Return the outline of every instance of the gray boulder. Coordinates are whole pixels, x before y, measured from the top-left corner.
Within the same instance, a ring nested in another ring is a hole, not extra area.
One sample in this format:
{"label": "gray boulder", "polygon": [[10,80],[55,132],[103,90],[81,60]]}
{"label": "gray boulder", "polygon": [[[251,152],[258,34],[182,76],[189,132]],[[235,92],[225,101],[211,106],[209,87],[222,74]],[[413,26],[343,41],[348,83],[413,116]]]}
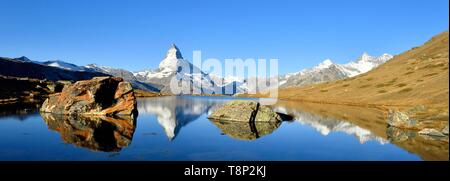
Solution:
{"label": "gray boulder", "polygon": [[236,101],[231,101],[227,103],[223,106],[214,111],[208,118],[210,119],[226,121],[252,122],[279,122],[282,120],[280,116],[269,107],[262,105],[255,101],[245,101],[240,100]]}
{"label": "gray boulder", "polygon": [[449,125],[446,125],[442,131],[443,134],[448,135],[449,133]]}
{"label": "gray boulder", "polygon": [[390,110],[388,114],[388,118],[387,122],[389,126],[391,126],[401,128],[411,128],[417,125],[417,121],[414,119],[410,119],[408,115],[405,113],[398,111],[394,110]]}

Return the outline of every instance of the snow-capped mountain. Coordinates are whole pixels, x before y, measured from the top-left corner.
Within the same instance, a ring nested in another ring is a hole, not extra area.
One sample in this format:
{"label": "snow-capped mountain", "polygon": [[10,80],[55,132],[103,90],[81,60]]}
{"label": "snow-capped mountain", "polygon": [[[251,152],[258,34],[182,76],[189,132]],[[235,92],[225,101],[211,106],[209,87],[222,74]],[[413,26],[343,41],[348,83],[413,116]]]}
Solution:
{"label": "snow-capped mountain", "polygon": [[221,76],[212,74],[208,74],[211,79],[217,86],[222,87],[222,91],[227,94],[228,92],[225,91],[232,91],[232,94],[238,93],[242,93],[248,91],[247,85],[246,82],[247,80],[241,77],[228,75],[229,76]]}
{"label": "snow-capped mountain", "polygon": [[136,80],[132,72],[122,69],[115,68],[104,66],[100,66],[96,64],[89,64],[85,66],[83,66],[84,71],[85,70],[99,72],[105,73],[108,74],[130,80]]}
{"label": "snow-capped mountain", "polygon": [[121,77],[125,80],[131,83],[132,83],[133,87],[139,89],[154,92],[159,92],[159,87],[156,85],[151,84],[142,82],[137,79],[132,72],[122,69],[114,68],[105,66],[101,66],[94,64],[88,64],[88,65],[81,67],[86,71],[95,72],[99,72],[117,77]]}
{"label": "snow-capped mountain", "polygon": [[[168,50],[164,59],[160,62],[159,67],[155,70],[146,70],[134,73],[133,75],[140,81],[153,84],[159,85],[161,92],[168,93],[173,93],[170,87],[170,82],[174,77],[183,82],[188,83],[194,88],[201,91],[201,93],[216,93],[221,92],[223,87],[221,85],[217,85],[215,81],[207,74],[202,71],[197,67],[192,64],[188,61],[184,59],[180,51],[177,46],[173,44]],[[189,91],[187,94],[193,93],[191,88],[187,87],[182,88]],[[181,93],[186,95],[186,92]]]}
{"label": "snow-capped mountain", "polygon": [[65,80],[74,81],[90,79],[97,76],[108,76],[106,74],[99,72],[76,71],[58,67],[49,66],[41,62],[31,60],[25,57],[16,58],[12,58],[0,57],[0,75],[7,76],[27,78],[31,78],[43,80],[44,79],[52,81]]}
{"label": "snow-capped mountain", "polygon": [[[22,56],[22,57],[12,59],[4,58],[5,62],[10,64],[8,71],[8,66],[4,67],[4,71],[0,72],[6,75],[13,75],[19,77],[29,77],[46,79],[51,80],[82,80],[89,79],[95,76],[112,76],[121,77],[128,81],[132,83],[133,87],[143,90],[155,92],[159,92],[159,89],[154,85],[148,83],[144,83],[137,80],[134,76],[132,72],[122,69],[100,66],[94,64],[90,64],[85,66],[80,66],[70,63],[59,60],[43,61],[45,62],[35,61],[31,60],[26,57]],[[42,71],[25,71],[25,69],[32,69],[35,67]],[[15,62],[20,62],[22,66],[15,67]],[[6,73],[6,71],[10,72],[12,73]]]}
{"label": "snow-capped mountain", "polygon": [[[183,92],[180,94],[189,94],[194,93],[192,88],[201,91],[196,93],[209,93],[222,94],[220,93],[230,94],[250,92],[257,92],[257,90],[276,88],[274,86],[263,88],[258,87],[256,91],[254,86],[249,86],[250,83],[260,79],[257,77],[243,78],[243,77],[206,74],[183,57],[178,47],[173,44],[168,50],[165,56],[160,63],[158,68],[153,70],[146,70],[133,73],[127,70],[91,64],[84,66],[80,66],[59,60],[41,62],[33,61],[25,57],[16,58],[11,60],[22,62],[38,64],[45,66],[57,68],[68,71],[79,72],[76,74],[91,73],[101,73],[124,78],[126,80],[131,82],[135,88],[137,88],[149,91],[168,93],[173,93],[170,87],[171,79],[176,78],[185,83],[189,83],[192,87],[184,87],[189,92]],[[384,54],[378,57],[371,56],[364,52],[357,60],[344,64],[338,64],[334,63],[328,58],[316,66],[310,69],[305,69],[298,72],[272,77],[270,79],[278,79],[278,87],[284,87],[301,86],[343,79],[355,76],[370,71],[394,57],[388,54]],[[184,86],[190,86],[185,84]]]}
{"label": "snow-capped mountain", "polygon": [[369,55],[365,52],[358,60],[351,62],[347,64],[343,65],[344,69],[349,77],[352,77],[360,74],[365,73],[393,58],[393,56],[388,54],[384,54],[378,57],[373,57]]}
{"label": "snow-capped mountain", "polygon": [[368,53],[363,53],[357,60],[350,62],[346,64],[337,64],[333,63],[329,58],[325,60],[316,66],[310,69],[305,69],[301,71],[294,73],[284,75],[279,77],[279,86],[284,87],[301,86],[324,82],[338,80],[347,78],[355,76],[370,71],[394,57],[388,54],[384,54],[378,57],[373,57],[367,54]]}

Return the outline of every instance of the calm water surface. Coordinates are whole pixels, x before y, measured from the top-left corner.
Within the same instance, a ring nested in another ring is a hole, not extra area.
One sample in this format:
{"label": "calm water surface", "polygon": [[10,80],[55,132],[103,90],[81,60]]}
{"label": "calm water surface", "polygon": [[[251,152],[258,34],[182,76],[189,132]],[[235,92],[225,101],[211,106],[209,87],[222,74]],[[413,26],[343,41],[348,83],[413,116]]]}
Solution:
{"label": "calm water surface", "polygon": [[[368,129],[348,121],[323,116],[287,106],[275,106],[275,110],[293,115],[295,119],[291,121],[285,121],[280,124],[264,124],[256,125],[256,131],[248,125],[210,121],[207,117],[213,110],[226,102],[235,99],[224,97],[206,97],[182,96],[138,99],[138,107],[139,115],[136,120],[129,118],[87,118],[65,117],[48,114],[41,114],[36,111],[19,114],[3,114],[0,119],[0,160],[423,160],[428,152],[414,149],[409,147],[391,143],[385,133],[377,134]],[[442,151],[448,157],[448,141]]]}

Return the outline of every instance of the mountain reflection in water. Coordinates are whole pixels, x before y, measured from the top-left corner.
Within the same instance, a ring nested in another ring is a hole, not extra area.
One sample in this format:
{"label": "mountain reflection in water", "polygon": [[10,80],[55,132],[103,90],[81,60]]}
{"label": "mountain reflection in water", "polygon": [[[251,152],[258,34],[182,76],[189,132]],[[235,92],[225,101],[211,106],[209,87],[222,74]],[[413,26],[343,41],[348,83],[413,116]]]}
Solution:
{"label": "mountain reflection in water", "polygon": [[[140,114],[153,114],[157,116],[158,123],[163,127],[167,136],[170,140],[174,139],[183,127],[196,120],[203,114],[210,114],[216,108],[222,105],[230,99],[223,99],[213,98],[209,99],[183,96],[181,97],[164,97],[144,99],[138,100],[138,109]],[[360,142],[363,143],[372,140],[376,141],[381,144],[387,143],[387,140],[374,134],[370,131],[344,120],[329,118],[299,110],[288,106],[276,105],[273,108],[278,112],[294,116],[295,120],[303,124],[309,125],[325,136],[332,132],[343,132],[350,135],[355,135]],[[241,140],[254,140],[262,136],[270,134],[282,124],[280,123],[258,123],[253,126],[249,123],[231,122],[213,120],[209,121],[216,126],[225,134],[233,138]]]}
{"label": "mountain reflection in water", "polygon": [[383,110],[372,108],[354,106],[334,105],[311,103],[301,103],[286,101],[279,101],[275,106],[278,111],[293,115],[298,122],[309,125],[314,128],[323,135],[327,135],[331,132],[343,132],[351,135],[355,135],[360,141],[360,143],[364,143],[370,140],[374,140],[380,144],[393,144],[411,153],[418,155],[424,160],[449,160],[449,150],[448,137],[444,138],[435,138],[424,135],[419,135],[417,131],[400,129],[392,127],[388,127],[386,120],[387,113]]}
{"label": "mountain reflection in water", "polygon": [[306,112],[293,108],[279,106],[275,108],[276,111],[285,113],[286,114],[291,114],[298,123],[305,125],[309,125],[317,131],[324,136],[328,135],[332,132],[341,132],[345,133],[349,135],[354,135],[358,139],[361,144],[363,144],[369,141],[375,141],[381,144],[385,144],[389,142],[385,139],[376,135],[369,130],[360,127],[356,125],[346,121],[319,115],[314,114]]}
{"label": "mountain reflection in water", "polygon": [[448,137],[438,139],[420,134],[415,131],[387,127],[386,111],[364,107],[318,104],[281,101],[271,107],[277,112],[287,114],[293,117],[294,121],[275,123],[245,123],[209,120],[208,115],[228,101],[246,98],[223,97],[177,96],[171,97],[139,98],[137,107],[139,114],[137,118],[121,117],[103,117],[69,116],[39,113],[34,107],[15,110],[0,111],[0,136],[9,138],[0,140],[0,160],[449,160]]}
{"label": "mountain reflection in water", "polygon": [[158,123],[163,127],[168,138],[171,140],[175,139],[179,132],[181,128],[187,125],[191,122],[197,120],[202,114],[209,113],[211,109],[215,108],[223,104],[225,100],[221,101],[220,99],[216,100],[198,98],[186,96],[181,96],[177,97],[173,96],[168,96],[166,97],[150,98],[138,99],[138,110],[140,114],[152,114],[156,115]]}
{"label": "mountain reflection in water", "polygon": [[[211,97],[210,99],[198,97],[183,96],[179,97],[174,97],[165,97],[145,99],[140,99],[138,102],[138,109],[140,113],[147,114],[155,114],[157,117],[158,123],[163,127],[168,138],[171,140],[175,139],[182,127],[197,119],[204,114],[210,115],[213,110],[224,104],[224,103],[233,98],[224,99]],[[259,123],[253,124],[237,122],[228,122],[212,120],[210,121],[222,131],[222,133],[228,135],[233,138],[243,140],[253,140],[265,135],[272,133],[275,129],[279,127],[281,123]]]}

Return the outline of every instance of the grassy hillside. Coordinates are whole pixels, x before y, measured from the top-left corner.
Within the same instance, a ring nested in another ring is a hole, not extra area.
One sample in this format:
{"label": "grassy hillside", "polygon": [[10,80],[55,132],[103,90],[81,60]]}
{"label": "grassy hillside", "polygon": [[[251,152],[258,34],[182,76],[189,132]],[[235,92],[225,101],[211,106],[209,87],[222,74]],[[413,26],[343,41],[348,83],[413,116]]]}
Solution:
{"label": "grassy hillside", "polygon": [[283,100],[289,100],[356,105],[393,106],[405,106],[424,105],[448,109],[449,93],[449,35],[448,31],[436,36],[423,45],[412,49],[394,57],[393,59],[373,70],[367,73],[348,79],[302,87],[297,87],[282,89],[279,90],[279,98]]}

